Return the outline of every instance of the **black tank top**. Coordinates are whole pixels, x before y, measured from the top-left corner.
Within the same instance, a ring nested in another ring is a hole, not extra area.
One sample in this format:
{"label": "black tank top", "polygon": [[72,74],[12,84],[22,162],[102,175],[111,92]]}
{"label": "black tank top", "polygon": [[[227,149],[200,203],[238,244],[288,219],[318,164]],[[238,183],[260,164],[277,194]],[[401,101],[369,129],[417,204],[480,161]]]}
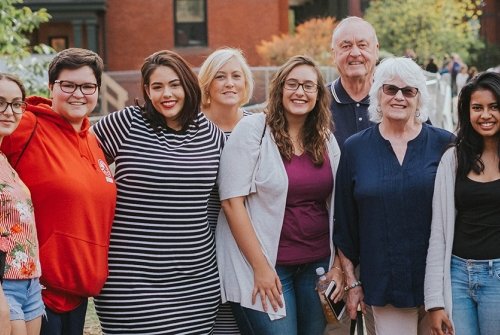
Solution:
{"label": "black tank top", "polygon": [[457,178],[456,183],[455,198],[457,213],[453,249],[453,254],[461,258],[478,260],[495,259],[500,258],[500,179],[489,182],[480,182],[474,181],[468,178]]}

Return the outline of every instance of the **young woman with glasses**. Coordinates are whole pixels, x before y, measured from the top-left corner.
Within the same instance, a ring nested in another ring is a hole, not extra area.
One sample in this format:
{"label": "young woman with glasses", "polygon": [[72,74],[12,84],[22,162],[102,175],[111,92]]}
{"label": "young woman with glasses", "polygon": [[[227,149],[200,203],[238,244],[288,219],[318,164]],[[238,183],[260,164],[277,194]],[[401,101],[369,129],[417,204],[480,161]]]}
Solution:
{"label": "young woman with glasses", "polygon": [[[432,198],[435,172],[442,154],[453,138],[452,134],[424,123],[428,119],[429,95],[426,88],[426,79],[421,69],[413,60],[406,58],[387,58],[377,67],[370,93],[369,113],[371,119],[376,125],[350,137],[344,144],[337,177],[335,208],[335,226],[334,241],[338,248],[346,276],[347,306],[350,316],[354,319],[359,303],[365,311],[365,305],[372,306],[377,334],[416,334],[424,329],[423,317],[425,264],[432,211]],[[355,275],[354,268],[360,264],[360,278]]]}
{"label": "young woman with glasses", "polygon": [[295,56],[282,65],[273,78],[266,112],[245,117],[235,127],[222,154],[219,176],[219,189],[223,212],[219,217],[216,233],[217,258],[221,280],[222,300],[231,302],[234,314],[242,334],[323,334],[326,322],[315,286],[317,267],[328,269],[327,278],[337,282],[336,299],[342,298],[343,274],[332,243],[331,235],[333,231],[333,198],[334,178],[340,154],[339,148],[333,135],[328,93],[321,72],[312,59],[305,56]]}
{"label": "young woman with glasses", "polygon": [[47,315],[42,320],[41,334],[82,335],[87,303],[87,298],[99,294],[108,274],[108,256],[109,240],[116,199],[116,188],[105,158],[94,135],[89,132],[90,124],[88,116],[97,105],[103,63],[98,55],[90,50],[71,48],[59,52],[51,62],[48,70],[50,99],[35,96],[27,98],[27,108],[17,130],[2,142],[2,149],[15,169],[31,191],[37,226],[42,272],[41,282],[45,287],[42,293]]}
{"label": "young woman with glasses", "polygon": [[[0,288],[0,335],[38,335],[40,331],[41,317],[44,313],[44,305],[42,299],[39,278],[41,273],[34,213],[30,192],[19,176],[14,170],[2,152],[0,152],[0,282],[3,276],[3,282]],[[26,108],[25,97],[25,89],[22,83],[18,78],[8,74],[0,73],[0,143],[16,129]]]}

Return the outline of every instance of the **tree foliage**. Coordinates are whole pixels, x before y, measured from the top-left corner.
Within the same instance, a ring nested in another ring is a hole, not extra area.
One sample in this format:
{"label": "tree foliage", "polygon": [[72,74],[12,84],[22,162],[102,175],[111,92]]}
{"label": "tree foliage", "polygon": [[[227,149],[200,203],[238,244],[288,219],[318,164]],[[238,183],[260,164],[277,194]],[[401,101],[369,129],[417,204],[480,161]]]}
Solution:
{"label": "tree foliage", "polygon": [[479,50],[484,46],[479,37],[479,17],[482,13],[480,9],[481,0],[408,0],[404,1],[386,0],[372,0],[365,14],[365,19],[375,27],[381,48],[396,55],[403,55],[408,48],[416,52],[418,59],[422,62],[433,56],[440,58],[446,54],[457,53],[467,62],[470,58],[470,50]]}
{"label": "tree foliage", "polygon": [[37,11],[33,11],[26,6],[22,6],[23,0],[1,0],[0,5],[0,55],[5,63],[8,72],[14,73],[21,77],[27,89],[30,94],[41,93],[47,93],[46,88],[46,84],[39,81],[45,75],[47,62],[36,58],[32,58],[32,53],[47,54],[54,52],[51,48],[43,44],[34,46],[30,46],[30,42],[29,35],[43,23],[48,21],[51,17],[44,8]]}
{"label": "tree foliage", "polygon": [[300,54],[304,54],[310,56],[320,65],[331,65],[331,57],[330,48],[332,32],[337,23],[334,18],[327,17],[325,18],[317,18],[311,19],[297,26],[294,35],[289,34],[273,35],[270,41],[262,41],[256,48],[258,53],[261,57],[266,65],[281,65],[292,56]]}

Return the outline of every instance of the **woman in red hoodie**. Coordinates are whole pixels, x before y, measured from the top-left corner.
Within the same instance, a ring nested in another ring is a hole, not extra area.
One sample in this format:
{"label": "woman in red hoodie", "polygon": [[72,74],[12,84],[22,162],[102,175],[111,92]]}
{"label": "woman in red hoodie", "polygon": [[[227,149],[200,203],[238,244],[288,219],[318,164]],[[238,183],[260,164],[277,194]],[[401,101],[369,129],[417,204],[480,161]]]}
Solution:
{"label": "woman in red hoodie", "polygon": [[103,66],[102,59],[92,51],[71,47],[58,53],[49,65],[49,87],[51,99],[36,97],[27,97],[28,106],[17,130],[2,142],[2,150],[31,192],[35,213],[42,270],[41,283],[46,287],[42,292],[47,314],[42,321],[41,335],[82,335],[87,303],[87,297],[99,294],[108,274],[108,257],[109,238],[116,200],[116,186],[103,154],[94,135],[89,132],[90,123],[88,117],[97,104]]}

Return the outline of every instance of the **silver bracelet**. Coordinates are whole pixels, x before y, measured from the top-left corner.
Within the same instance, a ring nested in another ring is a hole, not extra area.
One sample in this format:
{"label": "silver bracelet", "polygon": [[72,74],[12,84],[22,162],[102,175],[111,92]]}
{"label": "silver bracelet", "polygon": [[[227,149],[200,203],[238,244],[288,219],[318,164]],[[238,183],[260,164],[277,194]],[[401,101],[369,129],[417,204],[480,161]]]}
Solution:
{"label": "silver bracelet", "polygon": [[350,285],[345,286],[344,291],[349,291],[349,290],[359,286],[362,286],[362,282],[358,280],[358,281],[355,282]]}

